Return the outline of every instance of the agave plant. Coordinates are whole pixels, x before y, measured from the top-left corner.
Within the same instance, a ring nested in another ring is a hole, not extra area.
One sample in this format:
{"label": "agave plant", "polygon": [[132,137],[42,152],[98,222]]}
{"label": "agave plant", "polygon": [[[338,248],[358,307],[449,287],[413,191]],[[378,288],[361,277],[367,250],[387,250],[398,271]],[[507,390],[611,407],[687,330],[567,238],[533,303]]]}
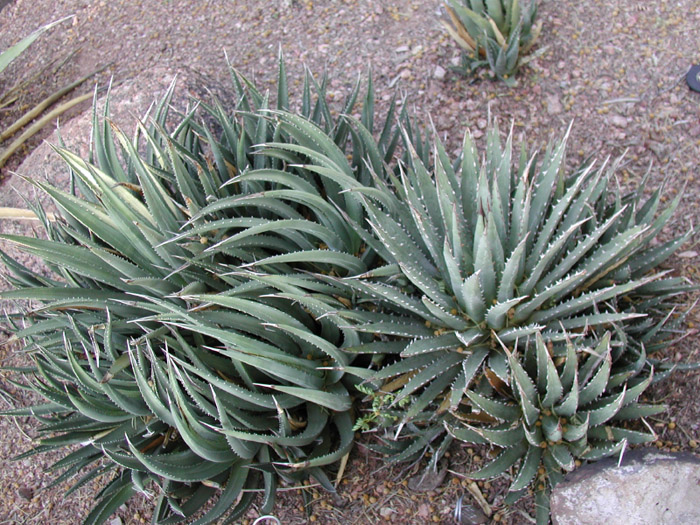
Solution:
{"label": "agave plant", "polygon": [[472,411],[464,415],[462,423],[446,424],[450,434],[463,441],[500,447],[502,451],[493,461],[480,470],[469,474],[472,479],[484,479],[504,475],[513,465],[520,464],[513,478],[505,503],[512,503],[528,492],[528,487],[534,485],[539,523],[549,523],[549,490],[561,480],[563,473],[573,470],[577,460],[595,460],[618,453],[623,454],[626,445],[644,443],[656,439],[655,434],[625,428],[625,420],[636,419],[663,411],[664,406],[639,404],[637,399],[652,381],[653,369],[647,370],[645,353],[623,367],[618,360],[613,365],[613,354],[620,351],[611,347],[611,332],[606,332],[594,348],[581,348],[570,342],[567,346],[565,355],[552,355],[539,332],[535,337],[536,345],[527,347],[526,354],[521,357],[509,352],[510,381],[504,396],[497,392],[485,381],[475,388],[466,391]]}
{"label": "agave plant", "polygon": [[497,390],[511,381],[511,363],[507,353],[522,352],[534,344],[537,333],[555,356],[565,356],[570,339],[583,347],[592,346],[608,329],[615,333],[614,362],[627,363],[646,359],[646,351],[658,350],[675,337],[669,314],[673,297],[691,288],[686,282],[656,268],[686,240],[689,233],[656,246],[653,241],[678,204],[678,197],[657,216],[662,190],[657,190],[646,201],[640,189],[622,197],[608,186],[615,168],[589,164],[566,175],[565,140],[547,150],[539,161],[522,153],[514,169],[511,135],[503,147],[496,129],[489,135],[485,161],[480,165],[470,134],[466,134],[460,159],[453,166],[440,142],[436,140],[431,168],[428,157],[411,150],[410,162],[384,191],[382,204],[368,196],[364,202],[375,239],[367,241],[386,263],[362,276],[333,280],[351,289],[359,307],[344,314],[357,331],[373,334],[375,340],[345,351],[376,355],[382,366],[373,373],[348,369],[393,395],[394,406],[409,398],[397,423],[400,431],[404,425],[424,446],[442,433],[440,419],[449,413],[458,414],[471,403],[465,392],[484,379]]}
{"label": "agave plant", "polygon": [[462,56],[462,70],[472,72],[483,66],[489,66],[495,76],[510,85],[514,83],[513,77],[521,66],[533,59],[536,55],[527,58],[523,58],[533,47],[539,36],[541,29],[541,22],[535,23],[537,12],[537,0],[531,0],[525,11],[521,8],[519,0],[448,0],[446,7],[451,23],[443,21],[443,25],[451,36],[465,52]]}
{"label": "agave plant", "polygon": [[[347,454],[352,444],[351,400],[342,370],[351,360],[338,348],[362,342],[354,330],[338,328],[332,287],[314,279],[308,272],[344,275],[366,271],[376,254],[362,247],[362,238],[348,221],[364,222],[359,195],[340,191],[371,177],[369,155],[390,156],[399,138],[390,113],[379,144],[371,143],[371,152],[363,149],[374,123],[371,85],[363,104],[362,125],[351,128],[345,119],[334,119],[326,103],[324,83],[306,76],[299,116],[282,111],[289,105],[284,64],[280,57],[277,103],[273,110],[253,84],[235,71],[236,109],[231,115],[217,101],[184,114],[173,132],[166,131],[171,90],[156,109],[150,125],[141,124],[133,140],[95,113],[92,159],[84,160],[63,148],[55,148],[72,172],[74,192],[66,192],[40,180],[33,183],[52,198],[60,213],[52,222],[40,207],[34,209],[47,230],[48,239],[2,235],[2,239],[44,260],[55,277],[39,276],[2,253],[13,289],[0,297],[32,301],[32,307],[10,319],[34,366],[24,370],[30,388],[44,397],[45,403],[5,413],[34,416],[42,423],[40,444],[22,457],[79,443],[85,445],[54,464],[53,470],[65,469],[55,483],[80,475],[68,492],[101,475],[110,479],[85,523],[101,523],[138,490],[156,494],[155,522],[174,523],[201,514],[195,522],[234,521],[248,509],[257,490],[264,492],[263,511],[271,510],[279,480],[294,483],[311,475],[331,491],[333,487],[322,469]],[[321,143],[334,153],[346,176],[330,178],[323,169],[307,170],[301,167],[317,154],[307,144]],[[347,113],[356,105],[359,83],[344,106]],[[324,302],[314,298],[314,293],[332,297]],[[349,161],[344,148],[354,147]]]}

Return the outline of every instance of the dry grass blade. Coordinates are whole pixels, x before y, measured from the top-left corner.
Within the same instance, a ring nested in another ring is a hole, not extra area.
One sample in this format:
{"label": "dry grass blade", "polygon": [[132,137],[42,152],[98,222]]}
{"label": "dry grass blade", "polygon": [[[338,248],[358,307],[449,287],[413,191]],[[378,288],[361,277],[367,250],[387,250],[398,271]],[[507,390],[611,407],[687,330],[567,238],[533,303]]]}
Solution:
{"label": "dry grass blade", "polygon": [[351,453],[347,453],[341,460],[340,465],[336,478],[335,483],[335,485],[337,488],[342,480],[348,461],[350,454]]}
{"label": "dry grass blade", "polygon": [[19,80],[15,85],[0,95],[0,109],[6,108],[18,100],[23,92],[27,90],[28,86],[32,85],[56,62],[53,59],[52,61],[28,78]]}
{"label": "dry grass blade", "polygon": [[23,92],[33,85],[48,71],[53,68],[49,75],[56,76],[60,69],[74,57],[81,49],[76,49],[67,54],[57,65],[56,63],[57,59],[51,60],[28,78],[20,79],[10,88],[6,91],[0,94],[0,109],[5,108],[11,105],[20,98]]}
{"label": "dry grass blade", "polygon": [[18,131],[38,116],[55,102],[79,86],[87,80],[105,70],[111,64],[107,64],[57,91],[44,99],[32,109],[26,113],[6,129],[0,135],[0,142],[5,140],[12,136]]}
{"label": "dry grass blade", "polygon": [[[0,220],[30,220],[35,221],[39,219],[33,211],[21,208],[0,207]],[[46,213],[48,220],[53,222],[57,219],[53,213]]]}
{"label": "dry grass blade", "polygon": [[484,497],[477,484],[472,481],[467,485],[467,489],[472,495],[483,511],[485,515],[490,517],[492,513],[491,507],[487,501]]}
{"label": "dry grass blade", "polygon": [[75,106],[93,97],[93,93],[86,93],[75,98],[59,106],[47,114],[30,127],[4,150],[0,156],[0,168],[5,165],[8,159],[30,138],[37,133],[50,122]]}

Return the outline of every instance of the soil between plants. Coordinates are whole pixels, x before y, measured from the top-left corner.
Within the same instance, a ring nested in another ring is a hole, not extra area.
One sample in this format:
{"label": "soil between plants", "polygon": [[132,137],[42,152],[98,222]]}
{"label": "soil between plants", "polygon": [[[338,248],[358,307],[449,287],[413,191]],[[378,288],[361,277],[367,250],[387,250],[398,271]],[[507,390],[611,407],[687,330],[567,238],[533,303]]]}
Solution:
{"label": "soil between plants", "polygon": [[[75,18],[44,35],[0,77],[0,93],[55,59],[60,60],[76,49],[78,53],[55,73],[50,69],[31,84],[12,108],[0,111],[0,128],[6,127],[19,113],[61,87],[107,63],[113,64],[95,80],[102,85],[147,77],[155,67],[189,72],[221,97],[231,94],[227,61],[264,87],[273,87],[279,46],[286,56],[291,91],[299,89],[305,65],[317,75],[326,70],[330,76],[329,95],[340,102],[358,78],[371,70],[380,114],[398,88],[420,120],[431,116],[436,131],[452,152],[456,150],[468,126],[482,148],[488,123],[497,119],[504,133],[512,126],[515,137],[533,149],[563,136],[571,123],[568,163],[573,166],[590,155],[602,161],[625,154],[617,173],[620,186],[634,186],[650,168],[649,189],[665,183],[666,203],[682,192],[683,200],[674,222],[663,234],[669,237],[700,223],[700,94],[689,90],[684,77],[691,65],[700,63],[700,10],[694,0],[632,2],[610,1],[541,0],[539,14],[544,26],[538,46],[548,50],[520,72],[514,89],[481,77],[462,77],[449,69],[458,62],[459,52],[439,23],[441,4],[438,0],[270,0],[102,0],[16,0],[0,10],[0,49],[5,49],[43,24],[74,13]],[[361,444],[374,438],[368,434],[359,439],[335,496],[310,487],[312,505],[306,509],[298,490],[281,493],[275,514],[284,523],[451,523],[456,502],[462,496],[465,505],[475,505],[463,475],[488,457],[488,451],[456,445],[450,452],[447,475],[440,487],[423,493],[411,488],[407,480],[422,468],[379,470],[384,462]],[[74,524],[87,514],[99,484],[86,487],[64,499],[65,485],[46,490],[53,476],[45,471],[53,458],[39,456],[13,463],[10,458],[32,446],[35,425],[27,418],[1,418],[0,429],[0,523]],[[700,439],[699,372],[679,373],[648,390],[648,398],[667,403],[669,411],[649,421],[660,438],[654,445],[665,450],[693,451]],[[496,481],[479,487],[502,523],[528,523],[534,514],[530,500],[508,510],[498,507],[508,484]],[[689,316],[688,333],[664,357],[675,362],[700,361],[699,311]],[[667,266],[682,276],[698,281],[696,235]],[[149,522],[151,502],[138,498],[118,512],[124,524]],[[28,403],[28,396],[8,382],[10,373],[0,373],[2,409],[14,402]],[[53,131],[47,128],[0,172],[6,182],[26,154]],[[3,365],[17,364],[16,348],[5,343],[0,351]],[[253,508],[246,519],[252,522],[259,514]],[[679,308],[687,308],[694,298],[688,297]],[[92,89],[95,83],[81,87],[82,92]],[[89,103],[73,112],[89,109]]]}

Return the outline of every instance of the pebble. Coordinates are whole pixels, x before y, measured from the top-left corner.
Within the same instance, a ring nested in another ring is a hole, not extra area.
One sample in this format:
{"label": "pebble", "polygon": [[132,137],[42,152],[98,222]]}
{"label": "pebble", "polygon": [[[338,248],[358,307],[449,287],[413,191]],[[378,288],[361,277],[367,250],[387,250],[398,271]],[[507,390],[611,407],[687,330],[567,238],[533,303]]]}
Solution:
{"label": "pebble", "polygon": [[444,80],[446,75],[446,70],[442,67],[438,65],[435,69],[433,75],[435,79],[440,80]]}
{"label": "pebble", "polygon": [[626,118],[620,115],[611,115],[610,117],[610,121],[613,126],[620,128],[626,128],[628,124],[628,122]]}
{"label": "pebble", "polygon": [[549,115],[556,115],[562,113],[563,107],[559,98],[557,94],[552,94],[547,97],[546,100],[547,111]]}

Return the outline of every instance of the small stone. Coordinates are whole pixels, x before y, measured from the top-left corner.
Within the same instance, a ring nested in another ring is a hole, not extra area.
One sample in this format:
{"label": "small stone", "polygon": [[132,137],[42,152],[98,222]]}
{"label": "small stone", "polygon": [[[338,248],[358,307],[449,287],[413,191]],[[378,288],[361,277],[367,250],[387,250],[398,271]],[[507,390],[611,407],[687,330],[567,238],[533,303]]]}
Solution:
{"label": "small stone", "polygon": [[439,470],[435,471],[431,469],[427,470],[422,473],[410,478],[408,482],[408,488],[415,492],[428,492],[434,490],[440,486],[444,480],[447,470],[445,466]]}
{"label": "small stone", "polygon": [[562,113],[563,107],[559,98],[557,94],[554,94],[547,97],[546,100],[547,111],[549,115],[556,115]]}
{"label": "small stone", "polygon": [[34,490],[30,487],[25,487],[27,486],[19,488],[18,492],[21,497],[27,500],[31,500],[32,499],[34,495]]}
{"label": "small stone", "polygon": [[382,507],[379,512],[380,515],[385,519],[389,518],[395,511],[392,508],[388,507]]}
{"label": "small stone", "polygon": [[116,517],[109,522],[110,525],[123,525],[123,523],[120,517]]}
{"label": "small stone", "polygon": [[628,122],[626,118],[620,115],[611,115],[610,117],[610,121],[613,126],[620,128],[626,128],[628,124]]}
{"label": "small stone", "polygon": [[411,51],[410,50],[409,46],[405,45],[403,45],[396,48],[395,51],[398,54],[405,53],[409,51]]}
{"label": "small stone", "polygon": [[607,459],[594,464],[587,465],[566,476],[565,480],[556,486],[551,498],[552,525],[626,525],[630,523],[648,524],[659,523],[700,523],[700,459],[689,453],[670,453],[653,450],[635,450],[626,452],[621,466],[617,466],[618,457]]}
{"label": "small stone", "polygon": [[444,79],[446,75],[446,70],[442,67],[438,65],[435,69],[433,75],[435,79],[440,80],[444,80]]}
{"label": "small stone", "polygon": [[460,56],[455,56],[450,59],[450,62],[453,67],[460,67],[462,63],[462,60]]}
{"label": "small stone", "polygon": [[487,120],[482,118],[482,119],[477,120],[477,127],[482,130],[486,128],[488,124]]}

